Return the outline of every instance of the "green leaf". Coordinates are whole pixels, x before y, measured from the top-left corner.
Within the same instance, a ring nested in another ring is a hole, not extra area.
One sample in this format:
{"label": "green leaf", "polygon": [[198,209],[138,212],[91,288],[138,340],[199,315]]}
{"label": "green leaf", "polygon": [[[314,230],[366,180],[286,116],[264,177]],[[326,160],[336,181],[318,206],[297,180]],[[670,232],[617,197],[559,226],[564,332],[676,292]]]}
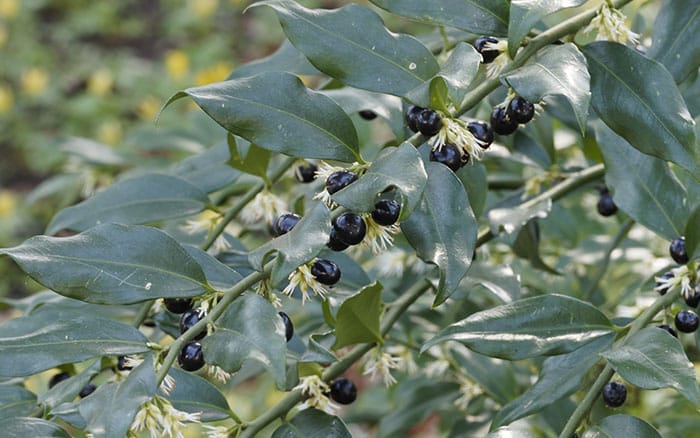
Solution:
{"label": "green leaf", "polygon": [[700,0],[676,0],[664,2],[654,22],[652,37],[653,44],[649,52],[649,56],[663,64],[673,76],[676,83],[680,83],[700,67],[700,41],[697,37],[700,32]]}
{"label": "green leaf", "polygon": [[479,218],[483,213],[488,193],[488,185],[486,167],[481,163],[471,163],[470,165],[462,167],[456,174],[462,183],[466,191],[473,212],[476,218]]}
{"label": "green leaf", "polygon": [[432,1],[418,0],[370,0],[377,6],[395,14],[431,24],[445,25],[468,31],[472,33],[499,36],[506,35],[508,24],[508,2],[504,0],[450,0]]}
{"label": "green leaf", "polygon": [[476,262],[472,266],[467,277],[463,280],[462,287],[466,290],[473,290],[475,286],[482,286],[489,291],[500,301],[504,303],[512,302],[520,298],[521,293],[519,276],[515,274],[512,268],[508,265],[493,265],[488,263]]}
{"label": "green leaf", "polygon": [[352,4],[334,10],[308,9],[290,0],[269,0],[257,2],[251,6],[267,5],[274,9],[288,38],[307,58],[320,71],[353,87],[401,96],[432,77],[440,69],[431,52],[412,36],[392,33],[385,28],[380,17],[368,8]]}
{"label": "green leaf", "polygon": [[243,278],[241,274],[221,262],[213,256],[195,246],[189,245],[181,245],[185,250],[197,263],[202,268],[208,284],[217,289],[221,290],[233,287],[237,283]]}
{"label": "green leaf", "polygon": [[59,314],[52,307],[43,307],[32,314],[11,320],[0,326],[0,348],[4,352],[0,357],[0,376],[27,376],[62,364],[78,362],[97,356],[141,353],[149,350],[146,337],[136,329],[126,324],[104,318],[99,318],[77,312],[63,311]]}
{"label": "green leaf", "polygon": [[534,218],[546,218],[552,207],[552,198],[547,198],[539,201],[531,199],[521,204],[517,204],[513,207],[496,207],[488,211],[487,215],[490,228],[493,234],[498,235],[502,229],[507,233],[512,235],[529,223]]}
{"label": "green leaf", "polygon": [[525,299],[478,312],[442,330],[438,334],[423,345],[422,350],[446,341],[458,341],[474,351],[493,357],[514,360],[545,355],[555,355],[571,352],[599,338],[608,336],[613,330],[609,320],[597,308],[586,302],[563,295],[550,294]]}
{"label": "green leaf", "polygon": [[271,152],[256,145],[241,139],[236,140],[235,136],[230,134],[227,136],[229,145],[230,157],[228,164],[232,167],[249,174],[261,177],[267,182],[267,171],[271,156]]}
{"label": "green leaf", "polygon": [[700,205],[698,205],[689,216],[684,235],[686,240],[686,250],[691,260],[700,257]]}
{"label": "green leaf", "polygon": [[276,252],[277,256],[275,260],[271,275],[272,284],[276,285],[286,280],[288,275],[299,266],[313,259],[326,245],[329,239],[331,226],[330,214],[328,208],[320,202],[300,220],[291,231],[270,241],[254,250],[249,255],[249,262],[256,269],[260,271],[270,255]]}
{"label": "green leaf", "polygon": [[338,89],[321,90],[320,92],[334,100],[348,114],[356,113],[363,110],[370,110],[386,121],[395,135],[402,138],[405,136],[405,129],[404,112],[401,99],[398,97],[386,94],[372,92],[350,87],[336,88]]}
{"label": "green leaf", "polygon": [[478,383],[480,387],[484,389],[487,394],[503,405],[509,400],[513,398],[517,395],[518,386],[515,370],[512,363],[499,359],[488,357],[472,351],[460,344],[454,344],[449,347],[456,361],[461,367],[461,371]]}
{"label": "green leaf", "polygon": [[13,248],[0,249],[0,254],[9,255],[27,274],[40,283],[62,295],[93,303],[116,304],[134,303],[162,297],[189,297],[199,295],[209,289],[202,269],[174,239],[158,229],[140,226],[128,226],[113,224],[103,224],[75,236],[60,238],[36,236]]}
{"label": "green leaf", "polygon": [[468,271],[475,246],[478,224],[473,214],[463,185],[447,167],[441,164],[432,162],[425,164],[428,175],[428,182],[419,205],[409,218],[401,223],[401,228],[407,240],[416,251],[417,256],[425,262],[437,265],[440,271],[440,277],[437,295],[433,304],[435,307],[444,301],[452,294]]}
{"label": "green leaf", "polygon": [[585,438],[606,438],[623,437],[646,438],[662,438],[662,435],[652,426],[639,418],[622,414],[618,414],[603,418],[600,422],[587,430],[585,434]]}
{"label": "green leaf", "polygon": [[337,311],[335,333],[336,341],[333,346],[334,350],[356,343],[383,342],[380,327],[380,318],[382,307],[381,292],[383,288],[380,283],[376,282],[364,288],[356,294],[346,299]]}
{"label": "green leaf", "polygon": [[612,334],[599,338],[568,354],[551,357],[545,360],[539,379],[528,391],[506,404],[497,413],[490,428],[495,429],[542,410],[556,401],[575,392],[579,387],[589,369],[599,361],[598,353],[612,345],[615,336]]}
{"label": "green leaf", "polygon": [[171,368],[168,373],[176,382],[175,388],[167,395],[161,392],[161,396],[169,400],[175,409],[190,413],[195,413],[199,412],[201,415],[201,421],[206,422],[226,419],[230,417],[230,408],[226,399],[218,388],[205,379],[194,374],[175,368]]}
{"label": "green leaf", "polygon": [[641,153],[623,139],[601,124],[595,127],[597,141],[603,155],[606,167],[606,186],[613,188],[613,198],[616,205],[638,222],[658,234],[670,240],[682,235],[689,213],[685,202],[686,196],[685,190],[673,173],[666,162],[652,156]]}
{"label": "green leaf", "polygon": [[205,337],[201,342],[206,363],[219,366],[228,372],[238,371],[247,359],[252,359],[260,363],[273,374],[278,388],[284,388],[286,379],[286,364],[285,360],[286,350],[285,330],[284,325],[275,308],[269,302],[259,295],[254,293],[248,293],[237,299],[229,306],[221,317],[216,320],[216,329],[214,333]]}
{"label": "green leaf", "polygon": [[523,227],[522,227],[512,242],[511,247],[514,254],[519,257],[528,260],[534,268],[539,269],[554,275],[562,275],[557,271],[548,265],[542,258],[539,250],[540,238],[539,224],[536,219],[532,219]]}
{"label": "green leaf", "polygon": [[267,57],[244,64],[234,69],[227,79],[235,79],[253,76],[261,73],[275,71],[283,71],[300,75],[320,75],[321,73],[313,67],[302,53],[292,45],[289,41],[285,39],[276,51]]}
{"label": "green leaf", "polygon": [[[299,359],[299,362],[330,363],[336,362],[338,360],[334,354],[329,350],[335,338],[331,332],[326,333],[309,335],[308,347]],[[328,302],[328,300],[324,300],[324,304]]]}
{"label": "green leaf", "polygon": [[188,95],[213,119],[230,132],[266,149],[295,157],[330,159],[349,162],[360,160],[357,135],[351,120],[334,101],[319,93],[308,90],[296,76],[282,72],[270,72],[252,76],[188,89],[173,96],[166,105]]}
{"label": "green leaf", "polygon": [[0,420],[0,429],[5,437],[24,437],[47,438],[70,438],[70,435],[56,423],[50,421],[37,418],[27,417],[7,417]]}
{"label": "green leaf", "polygon": [[38,399],[38,403],[49,408],[54,408],[62,403],[71,401],[77,397],[82,390],[100,370],[100,360],[95,359],[92,364],[80,373],[68,379],[58,383],[47,391],[39,395]]}
{"label": "green leaf", "polygon": [[5,419],[13,417],[29,416],[36,407],[37,402],[37,398],[35,394],[21,386],[13,385],[3,385],[0,394],[0,417]]}
{"label": "green leaf", "polygon": [[516,52],[524,38],[535,25],[543,18],[562,9],[576,7],[584,4],[587,0],[511,0],[508,30],[508,48],[511,58],[515,57]]}
{"label": "green leaf", "polygon": [[205,209],[209,201],[207,194],[194,185],[178,177],[161,174],[147,174],[120,181],[80,203],[62,210],[53,219],[47,227],[46,234],[54,234],[61,230],[83,231],[99,224],[113,222],[127,224],[139,224],[181,217],[197,213]]}
{"label": "green leaf", "polygon": [[234,182],[242,173],[226,164],[230,158],[230,154],[227,142],[221,142],[202,153],[188,158],[182,161],[174,168],[172,172],[179,177],[186,180],[200,188],[203,192],[210,193],[216,191]]}
{"label": "green leaf", "polygon": [[619,135],[626,139],[632,146],[644,153],[673,162],[691,172],[696,179],[700,178],[700,154],[696,145],[695,124],[677,87],[668,71],[660,64],[622,45],[608,42],[598,42],[587,45],[583,50],[587,58],[591,79],[592,105],[603,121]]}
{"label": "green leaf", "polygon": [[[538,102],[548,96],[563,96],[569,103],[574,112],[581,132],[585,133],[588,110],[591,98],[590,85],[590,77],[587,67],[586,59],[573,43],[546,47],[538,52],[526,65],[504,75],[501,79],[504,84],[513,88],[520,95],[532,102]],[[552,0],[534,0],[538,2],[547,2]]]}
{"label": "green leaf", "polygon": [[427,183],[428,177],[422,161],[418,152],[414,146],[405,141],[400,147],[383,149],[366,172],[359,180],[333,195],[332,199],[340,205],[356,212],[369,212],[373,210],[378,194],[391,187],[398,189],[401,194],[402,206],[400,220],[406,219],[417,206]]}
{"label": "green leaf", "polygon": [[688,360],[682,344],[675,338],[656,327],[647,327],[634,335],[623,345],[602,353],[602,355],[622,378],[640,388],[653,389],[671,387],[697,406],[700,402],[700,393],[693,364]]}
{"label": "green leaf", "polygon": [[303,410],[294,416],[290,422],[285,422],[272,433],[272,438],[350,438],[351,435],[342,420],[338,417],[329,415],[322,411],[311,408]]}

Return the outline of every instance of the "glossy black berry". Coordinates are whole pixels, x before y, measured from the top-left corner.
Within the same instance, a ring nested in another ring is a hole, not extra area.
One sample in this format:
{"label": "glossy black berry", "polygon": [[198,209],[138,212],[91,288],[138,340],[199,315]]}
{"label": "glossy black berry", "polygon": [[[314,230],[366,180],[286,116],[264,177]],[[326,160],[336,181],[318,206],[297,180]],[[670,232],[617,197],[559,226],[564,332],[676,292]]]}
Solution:
{"label": "glossy black berry", "polygon": [[420,133],[428,137],[431,137],[437,134],[440,130],[442,126],[442,122],[438,113],[430,109],[424,109],[417,115],[415,119],[417,128]]}
{"label": "glossy black berry", "polygon": [[395,224],[399,217],[401,208],[400,203],[394,200],[384,199],[386,200],[381,200],[375,203],[374,209],[371,213],[371,216],[374,222],[383,226],[389,226]]}
{"label": "glossy black berry", "polygon": [[177,314],[181,314],[188,310],[192,308],[192,298],[164,298],[164,304],[167,310],[173,313]]}
{"label": "glossy black berry", "polygon": [[405,117],[406,123],[409,129],[413,132],[418,132],[417,117],[424,109],[424,108],[414,105],[410,105],[407,110]]}
{"label": "glossy black berry", "polygon": [[483,59],[482,62],[486,64],[493,62],[495,58],[499,55],[499,51],[495,49],[486,49],[485,46],[488,42],[489,43],[495,44],[499,42],[497,38],[488,36],[482,36],[475,41],[474,46],[479,53],[481,54]]}
{"label": "glossy black berry", "polygon": [[[200,309],[191,309],[182,314],[179,325],[181,334],[183,334],[192,327],[196,324],[205,316],[203,312],[200,311]],[[194,337],[195,340],[199,340],[203,338],[206,334],[206,330],[203,330]]]}
{"label": "glossy black berry", "polygon": [[48,383],[48,387],[49,389],[61,382],[70,378],[72,376],[68,373],[66,372],[62,372],[52,376]]}
{"label": "glossy black berry", "polygon": [[289,342],[293,336],[294,332],[294,329],[293,324],[289,316],[284,312],[278,312],[278,313],[282,320],[284,324],[285,328],[285,337],[287,342]]}
{"label": "glossy black berry", "polygon": [[684,310],[677,313],[675,317],[675,325],[677,330],[684,333],[690,333],[694,332],[698,329],[699,323],[698,315],[694,312],[690,310]]}
{"label": "glossy black berry", "polygon": [[342,242],[348,245],[355,245],[360,243],[366,235],[366,225],[363,219],[358,214],[351,212],[344,212],[333,221],[333,228],[335,232],[335,237]]}
{"label": "glossy black berry", "polygon": [[318,169],[316,165],[312,163],[308,163],[296,167],[294,172],[295,178],[300,182],[305,183],[309,183],[313,181],[316,177],[316,172]]}
{"label": "glossy black berry", "polygon": [[684,264],[688,263],[689,259],[688,255],[686,251],[685,243],[685,239],[683,236],[672,241],[670,245],[669,250],[671,256],[674,261],[679,264]]}
{"label": "glossy black berry", "polygon": [[183,347],[178,356],[178,362],[181,368],[187,371],[194,371],[198,370],[204,366],[204,359],[201,344],[198,342],[190,342]]}
{"label": "glossy black berry", "polygon": [[331,229],[329,240],[327,244],[328,248],[334,251],[342,251],[348,248],[350,246],[343,242],[337,237],[337,233],[335,229]]}
{"label": "glossy black berry", "polygon": [[662,324],[664,325],[658,325],[657,327],[663,330],[664,330],[673,336],[677,338],[678,338],[677,332],[671,327],[668,325]]}
{"label": "glossy black berry", "polygon": [[479,146],[483,148],[483,149],[487,149],[494,140],[494,132],[488,123],[480,121],[473,121],[467,124],[468,129],[478,142]]}
{"label": "glossy black berry", "polygon": [[604,193],[606,194],[602,194],[597,204],[597,210],[600,215],[607,217],[614,215],[617,211],[617,207],[614,202],[612,196],[608,193]]}
{"label": "glossy black berry", "polygon": [[350,171],[344,170],[340,170],[331,174],[327,179],[325,183],[326,190],[329,194],[333,194],[346,187],[350,184],[357,180],[357,175]]}
{"label": "glossy black berry", "polygon": [[326,259],[317,259],[311,267],[310,271],[317,281],[322,284],[331,286],[337,283],[341,276],[341,272],[336,263]]}
{"label": "glossy black berry", "polygon": [[357,390],[355,384],[350,380],[346,378],[340,378],[332,382],[330,386],[330,395],[333,400],[341,404],[350,404],[355,401],[357,394]]}
{"label": "glossy black berry", "polygon": [[272,231],[273,235],[277,237],[285,234],[292,230],[295,225],[301,220],[301,216],[293,213],[287,213],[279,216],[272,226]]}
{"label": "glossy black berry", "polygon": [[455,173],[463,164],[461,151],[454,145],[446,143],[438,150],[431,150],[430,156],[430,160],[441,163],[449,167]]}
{"label": "glossy black berry", "polygon": [[534,105],[530,102],[520,96],[516,96],[510,101],[508,105],[507,112],[508,118],[517,122],[518,123],[528,123],[534,117],[535,111]]}
{"label": "glossy black berry", "polygon": [[[667,293],[671,286],[669,285],[664,286],[666,287],[662,287],[663,283],[659,281],[657,281],[655,285],[655,289],[660,295],[664,295]],[[670,279],[674,277],[674,275],[672,271],[667,271],[659,278],[667,280]]]}
{"label": "glossy black berry", "polygon": [[89,383],[80,391],[79,395],[81,398],[85,398],[91,394],[96,390],[96,386],[93,383]]}
{"label": "glossy black berry", "polygon": [[371,120],[376,119],[377,115],[374,111],[370,110],[363,110],[358,112],[359,116],[366,120]]}
{"label": "glossy black berry", "polygon": [[697,289],[699,288],[695,288],[695,289],[687,298],[683,298],[688,306],[693,308],[697,308],[700,303],[700,290]]}
{"label": "glossy black berry", "polygon": [[117,362],[117,369],[121,371],[127,371],[132,369],[133,367],[127,365],[127,360],[125,356],[119,356]]}
{"label": "glossy black berry", "polygon": [[492,111],[490,121],[490,123],[494,132],[500,135],[509,135],[515,132],[519,124],[514,120],[507,119],[506,110],[502,107],[495,107]]}
{"label": "glossy black berry", "polygon": [[627,392],[626,388],[624,384],[619,382],[609,382],[604,386],[602,391],[603,399],[608,406],[613,407],[619,407],[625,402],[626,398]]}

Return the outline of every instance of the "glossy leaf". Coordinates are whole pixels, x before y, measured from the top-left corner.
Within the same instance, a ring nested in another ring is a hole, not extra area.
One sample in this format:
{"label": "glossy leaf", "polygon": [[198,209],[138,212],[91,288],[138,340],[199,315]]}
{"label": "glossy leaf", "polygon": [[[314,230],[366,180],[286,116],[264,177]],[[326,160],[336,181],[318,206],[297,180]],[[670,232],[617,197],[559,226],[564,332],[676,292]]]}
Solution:
{"label": "glossy leaf", "polygon": [[464,319],[441,330],[438,334],[423,345],[422,350],[446,341],[457,341],[471,349],[485,355],[511,360],[516,360],[545,355],[555,355],[571,352],[599,338],[609,336],[613,331],[610,322],[597,308],[588,303],[563,295],[551,294],[528,298],[475,313]]}
{"label": "glossy leaf", "polygon": [[473,33],[499,36],[506,35],[508,24],[508,3],[504,0],[444,0],[440,1],[410,0],[370,0],[376,5],[392,13],[431,24],[444,25],[464,30]]}
{"label": "glossy leaf", "polygon": [[13,385],[3,385],[0,394],[0,417],[5,419],[13,417],[20,417],[30,415],[37,405],[37,397],[35,394],[21,386]]}
{"label": "glossy leaf", "polygon": [[321,73],[309,63],[305,56],[288,41],[290,40],[284,40],[277,50],[269,56],[241,65],[233,70],[227,79],[236,79],[246,77],[254,76],[260,73],[275,71],[283,72],[287,72],[299,75],[320,75]]}
{"label": "glossy leaf", "polygon": [[241,274],[228,266],[222,263],[215,257],[195,246],[189,245],[181,245],[185,250],[199,265],[202,269],[206,278],[208,284],[219,290],[226,289],[232,287],[243,278]]}
{"label": "glossy leaf", "polygon": [[295,415],[290,422],[285,422],[272,433],[272,438],[349,438],[352,436],[341,419],[338,417],[329,415],[322,411],[311,408],[303,410]]}
{"label": "glossy leaf", "polygon": [[0,426],[3,436],[10,437],[65,438],[70,438],[70,435],[56,423],[44,419],[29,417],[5,417],[0,420]]}
{"label": "glossy leaf", "polygon": [[516,378],[516,371],[512,363],[499,359],[488,357],[472,351],[460,344],[454,344],[449,347],[456,361],[461,367],[461,371],[479,384],[490,397],[492,397],[501,404],[504,405],[517,395],[518,385]]}
{"label": "glossy leaf", "polygon": [[228,146],[226,142],[221,142],[202,153],[188,158],[182,161],[173,169],[172,173],[198,187],[204,192],[209,193],[216,191],[237,180],[242,173],[225,163],[230,159],[230,154]]}
{"label": "glossy leaf", "polygon": [[700,257],[700,205],[698,205],[690,215],[686,226],[684,235],[686,240],[686,250],[691,260],[692,259]]}
{"label": "glossy leaf", "polygon": [[488,185],[486,167],[481,163],[472,163],[472,164],[462,167],[456,174],[462,183],[467,193],[470,204],[475,217],[479,218],[483,213],[488,193]]}
{"label": "glossy leaf", "polygon": [[561,275],[558,271],[551,267],[542,259],[539,248],[540,242],[540,235],[539,224],[537,220],[533,219],[528,222],[525,226],[521,228],[515,238],[512,242],[511,247],[514,254],[518,257],[528,260],[533,267],[555,275]]}
{"label": "glossy leaf", "polygon": [[622,378],[638,387],[648,389],[654,389],[670,387],[674,389],[696,405],[700,403],[700,393],[693,364],[688,360],[682,345],[679,341],[656,327],[648,327],[633,335],[623,346],[614,348],[601,354]]}
{"label": "glossy leaf", "polygon": [[[299,362],[332,363],[338,360],[334,354],[330,350],[335,338],[331,332],[327,333],[310,335],[309,337],[308,346],[301,357],[299,358]],[[327,299],[324,303],[328,303]]]}
{"label": "glossy leaf", "polygon": [[350,87],[344,87],[335,89],[321,90],[320,92],[334,100],[346,113],[350,114],[365,110],[370,110],[386,121],[391,128],[393,133],[398,137],[403,137],[405,134],[405,126],[402,102],[399,97],[386,94],[373,92]]}
{"label": "glossy leaf", "polygon": [[700,67],[700,41],[697,37],[700,32],[700,0],[675,0],[664,2],[654,22],[652,37],[653,44],[649,52],[649,56],[663,64],[673,76],[676,82],[680,83]]}
{"label": "glossy leaf", "polygon": [[482,286],[492,294],[500,301],[504,303],[512,302],[519,299],[521,292],[519,275],[516,275],[513,270],[509,265],[494,265],[482,262],[473,264],[468,275],[462,283],[463,288],[467,290],[471,290],[476,286]]}
{"label": "glossy leaf", "polygon": [[595,130],[596,138],[606,165],[606,184],[614,190],[613,197],[615,204],[638,222],[658,234],[670,240],[682,235],[689,213],[685,202],[686,194],[683,187],[664,161],[652,156],[641,153],[620,137],[603,125],[598,125]]}
{"label": "glossy leaf", "polygon": [[607,125],[641,152],[673,162],[691,172],[696,179],[700,179],[700,154],[696,145],[695,124],[671,76],[663,66],[631,49],[619,44],[607,42],[596,42],[582,48],[587,59],[591,78],[592,105],[596,112]]}
{"label": "glossy leaf", "polygon": [[523,39],[536,24],[543,18],[562,9],[576,7],[584,4],[587,0],[512,0],[510,7],[508,34],[508,48],[510,56],[514,57]]}
{"label": "glossy leaf", "polygon": [[177,368],[170,368],[169,375],[175,379],[176,384],[174,389],[167,395],[161,392],[161,396],[168,399],[172,404],[175,409],[190,413],[200,413],[202,422],[216,421],[229,418],[230,414],[230,409],[227,400],[218,388],[205,379],[192,373],[181,370]]}
{"label": "glossy leaf", "polygon": [[478,224],[473,214],[463,185],[447,167],[438,163],[429,162],[425,166],[428,173],[428,182],[419,205],[409,218],[401,223],[401,228],[407,240],[416,251],[417,256],[426,263],[437,265],[440,271],[440,278],[434,306],[438,305],[447,299],[457,287],[471,265],[473,251],[475,247]]}
{"label": "glossy leaf", "polygon": [[256,3],[252,6],[267,5],[274,9],[288,38],[307,58],[320,71],[348,85],[358,88],[401,96],[430,78],[440,69],[431,52],[412,36],[392,33],[386,29],[380,17],[368,8],[352,4],[334,10],[308,9],[291,0],[268,0]]}
{"label": "glossy leaf", "polygon": [[260,177],[267,181],[267,171],[271,156],[271,152],[256,145],[241,139],[237,139],[229,133],[228,138],[230,157],[227,163],[232,167],[246,173]]}
{"label": "glossy leaf", "polygon": [[507,234],[512,234],[518,231],[534,218],[546,218],[552,207],[552,202],[551,198],[547,198],[539,201],[529,200],[523,203],[515,205],[514,207],[496,207],[488,211],[487,216],[492,233],[497,234],[503,229]]}
{"label": "glossy leaf", "polygon": [[252,76],[188,89],[173,96],[167,104],[188,95],[213,119],[230,132],[266,149],[296,157],[330,159],[351,162],[359,159],[357,134],[351,121],[338,105],[322,94],[307,89],[297,76],[282,72],[270,72]]}
{"label": "glossy leaf", "polygon": [[337,311],[335,333],[336,341],[333,346],[334,350],[356,343],[383,342],[380,327],[380,317],[382,310],[381,292],[383,288],[381,284],[376,282],[364,288],[356,294],[346,299]]}
{"label": "glossy leaf", "polygon": [[586,438],[600,438],[623,437],[648,438],[662,438],[662,435],[652,426],[639,418],[622,414],[618,414],[603,418],[600,422],[587,430],[584,436]]}
{"label": "glossy leaf", "polygon": [[158,229],[148,227],[105,224],[93,228],[78,235],[62,238],[35,236],[14,248],[0,249],[0,254],[7,254],[29,275],[43,285],[63,295],[92,303],[119,304],[134,303],[162,297],[188,297],[202,294],[209,288],[201,268],[174,239]]}
{"label": "glossy leaf", "polygon": [[279,388],[284,388],[286,377],[285,364],[286,345],[284,325],[275,308],[269,302],[259,295],[252,293],[248,293],[234,301],[226,310],[222,316],[216,320],[216,331],[212,334],[207,336],[201,341],[206,363],[219,366],[228,372],[238,371],[247,359],[253,359],[261,364],[272,373]]}
{"label": "glossy leaf", "polygon": [[82,390],[100,370],[100,359],[95,359],[91,365],[78,374],[66,380],[60,382],[45,392],[39,395],[38,402],[44,406],[49,408],[53,408],[65,402],[69,402],[76,398]]}
{"label": "glossy leaf", "polygon": [[99,224],[113,222],[125,224],[139,224],[181,217],[197,213],[205,209],[209,201],[208,196],[196,186],[178,177],[161,174],[147,174],[120,181],[80,203],[62,210],[53,219],[47,227],[46,234],[54,234],[61,230],[83,231]]}
{"label": "glossy leaf", "polygon": [[[501,79],[503,83],[515,89],[517,93],[532,102],[538,102],[549,96],[562,96],[568,101],[575,114],[581,132],[585,133],[587,116],[591,98],[590,79],[586,59],[574,44],[569,43],[561,45],[548,46],[538,52],[526,65],[504,75]],[[537,1],[547,3],[547,1]]]}

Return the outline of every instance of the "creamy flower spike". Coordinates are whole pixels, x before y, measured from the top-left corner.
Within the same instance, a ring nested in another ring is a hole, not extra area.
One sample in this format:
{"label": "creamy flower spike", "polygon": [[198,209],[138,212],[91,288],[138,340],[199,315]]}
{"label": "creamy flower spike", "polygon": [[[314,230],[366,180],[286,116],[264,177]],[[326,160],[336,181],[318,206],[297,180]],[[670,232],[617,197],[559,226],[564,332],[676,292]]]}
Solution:
{"label": "creamy flower spike", "polygon": [[184,438],[183,431],[186,422],[196,423],[200,422],[201,413],[188,413],[175,409],[169,401],[156,395],[154,398],[142,405],[133,422],[130,428],[130,433],[146,431],[149,432],[152,438],[158,438],[166,436],[170,438]]}
{"label": "creamy flower spike", "polygon": [[655,290],[660,292],[663,291],[670,292],[679,285],[680,287],[680,294],[685,299],[690,299],[694,296],[696,285],[693,284],[687,265],[683,265],[677,268],[671,269],[673,276],[669,278],[663,277],[655,277],[656,285]]}
{"label": "creamy flower spike", "polygon": [[318,375],[311,375],[300,378],[300,383],[292,390],[301,390],[302,394],[308,397],[299,407],[302,410],[312,407],[323,411],[331,415],[335,414],[339,408],[339,406],[335,404],[325,395],[330,392],[330,388]]}
{"label": "creamy flower spike", "polygon": [[230,427],[220,426],[204,425],[203,427],[207,430],[206,434],[207,438],[228,438],[232,436],[237,436],[241,429],[239,425],[235,425]]}
{"label": "creamy flower spike", "polygon": [[360,246],[371,248],[372,253],[376,255],[386,250],[393,245],[393,234],[397,234],[400,230],[399,225],[395,223],[389,226],[383,226],[378,224],[371,219],[371,214],[363,214],[362,216],[366,225],[366,234]]}
{"label": "creamy flower spike", "polygon": [[222,383],[228,382],[232,376],[232,374],[228,372],[218,366],[214,365],[206,365],[206,371],[208,375]]}
{"label": "creamy flower spike", "polygon": [[254,199],[248,204],[246,208],[241,211],[240,217],[243,222],[250,225],[258,223],[262,220],[268,224],[272,224],[275,219],[287,211],[287,205],[282,199],[265,189],[256,195]]}
{"label": "creamy flower spike", "polygon": [[487,77],[492,78],[497,77],[504,68],[512,61],[508,53],[508,45],[507,40],[500,40],[495,43],[491,42],[487,42],[483,45],[485,50],[497,50],[499,53],[491,63],[486,64]]}
{"label": "creamy flower spike", "polygon": [[639,43],[639,34],[632,32],[626,24],[626,18],[624,14],[618,10],[610,7],[607,3],[603,3],[595,16],[582,32],[589,33],[595,30],[597,32],[596,41],[601,40],[617,42],[623,44],[629,42],[635,45]]}
{"label": "creamy flower spike", "polygon": [[469,130],[465,121],[458,119],[453,119],[448,117],[444,117],[442,127],[437,135],[432,137],[429,142],[433,150],[441,150],[446,143],[452,144],[459,148],[463,155],[468,155],[471,159],[479,161],[484,157],[486,146],[482,146],[483,143],[478,140]]}
{"label": "creamy flower spike", "polygon": [[301,265],[288,276],[289,284],[283,289],[282,293],[291,297],[292,294],[297,286],[298,286],[302,294],[302,306],[309,298],[308,290],[311,289],[315,295],[320,295],[325,301],[325,297],[328,292],[324,285],[317,281],[311,273],[311,265],[315,262],[312,260],[311,262]]}
{"label": "creamy flower spike", "polygon": [[363,375],[369,375],[373,380],[380,376],[386,387],[396,384],[396,379],[391,375],[391,370],[401,368],[402,360],[400,357],[395,357],[384,351],[379,347],[375,347],[371,351],[365,362]]}
{"label": "creamy flower spike", "polygon": [[461,396],[453,402],[455,406],[462,410],[466,410],[471,400],[475,397],[483,393],[482,389],[472,381],[466,377],[462,375],[457,375],[457,379],[460,385],[459,391]]}

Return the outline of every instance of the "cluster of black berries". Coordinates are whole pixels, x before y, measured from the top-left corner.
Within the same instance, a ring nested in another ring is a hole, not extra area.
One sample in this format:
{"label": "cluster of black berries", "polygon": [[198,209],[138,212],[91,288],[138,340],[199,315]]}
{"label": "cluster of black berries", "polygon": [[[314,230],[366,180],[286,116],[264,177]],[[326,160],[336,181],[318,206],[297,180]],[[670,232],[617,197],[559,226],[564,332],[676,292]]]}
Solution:
{"label": "cluster of black berries", "polygon": [[[59,383],[70,378],[72,375],[66,372],[62,372],[52,376],[48,383],[48,388],[50,389]],[[83,387],[79,393],[79,396],[82,398],[86,397],[91,394],[96,390],[96,386],[92,383],[88,383]]]}
{"label": "cluster of black berries", "polygon": [[524,98],[520,96],[516,96],[510,100],[506,106],[497,106],[492,110],[490,122],[494,132],[500,135],[509,135],[514,133],[519,125],[527,123],[534,117],[535,111],[534,104],[528,101]]}
{"label": "cluster of black berries", "polygon": [[[196,309],[192,308],[193,303],[190,298],[169,298],[164,300],[165,307],[171,312],[177,314],[181,314],[179,326],[182,335],[205,317],[205,312],[200,309]],[[178,356],[178,362],[181,368],[187,371],[197,371],[205,365],[201,343],[197,342],[206,336],[206,330],[202,330],[196,334],[192,341],[185,345],[181,350]]]}
{"label": "cluster of black berries", "polygon": [[442,126],[442,121],[438,113],[431,109],[424,108],[414,105],[410,105],[406,113],[406,123],[410,130],[414,132],[419,132],[427,137],[431,137],[439,133]]}
{"label": "cluster of black berries", "polygon": [[607,217],[614,215],[617,211],[617,207],[614,202],[612,196],[609,191],[607,187],[604,186],[599,189],[600,196],[599,200],[597,204],[597,210],[600,215]]}
{"label": "cluster of black berries", "polygon": [[483,36],[476,39],[474,45],[475,49],[482,55],[482,63],[487,64],[492,63],[495,59],[500,53],[500,51],[496,49],[487,47],[487,43],[496,44],[500,41],[496,38],[491,36]]}

